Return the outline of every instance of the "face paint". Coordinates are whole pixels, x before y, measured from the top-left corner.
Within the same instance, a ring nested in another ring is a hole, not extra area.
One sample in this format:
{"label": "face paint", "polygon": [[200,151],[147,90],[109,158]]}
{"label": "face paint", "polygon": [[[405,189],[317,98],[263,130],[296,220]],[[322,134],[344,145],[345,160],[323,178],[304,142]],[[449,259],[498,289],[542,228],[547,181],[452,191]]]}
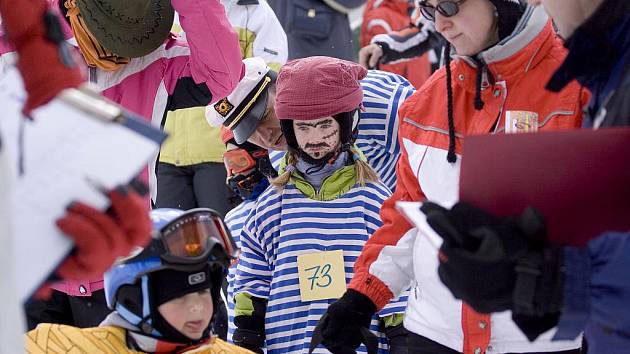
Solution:
{"label": "face paint", "polygon": [[301,150],[314,159],[319,159],[334,151],[338,148],[340,143],[339,124],[333,117],[325,117],[316,120],[302,121],[293,121],[294,130],[297,142]]}

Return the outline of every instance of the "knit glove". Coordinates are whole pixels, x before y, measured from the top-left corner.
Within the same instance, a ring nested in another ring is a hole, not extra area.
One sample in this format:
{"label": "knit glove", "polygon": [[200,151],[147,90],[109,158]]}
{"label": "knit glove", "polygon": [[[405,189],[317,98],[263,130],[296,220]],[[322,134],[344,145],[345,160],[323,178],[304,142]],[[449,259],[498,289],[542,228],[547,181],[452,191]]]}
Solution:
{"label": "knit glove", "polygon": [[369,353],[376,353],[378,346],[377,338],[368,330],[372,317],[376,311],[376,306],[368,297],[356,291],[349,289],[341,298],[330,305],[325,313],[318,323],[314,331],[309,353],[313,351],[320,342],[333,354],[355,354],[355,351],[361,343],[365,343]]}
{"label": "knit glove", "polygon": [[0,11],[3,23],[11,43],[16,49],[18,56],[17,66],[21,73],[28,96],[24,109],[26,115],[39,106],[48,102],[64,89],[79,86],[84,80],[83,74],[75,62],[70,49],[64,40],[58,17],[47,10],[46,0],[18,1],[0,0]]}
{"label": "knit glove", "polygon": [[68,209],[66,215],[57,221],[58,228],[74,242],[75,247],[72,253],[61,263],[56,272],[62,279],[92,279],[102,277],[103,273],[113,264],[117,257],[128,255],[137,246],[145,246],[150,240],[152,227],[146,203],[140,195],[126,187],[121,187],[107,194],[111,201],[111,207],[107,212],[102,212],[80,202],[73,203]]}

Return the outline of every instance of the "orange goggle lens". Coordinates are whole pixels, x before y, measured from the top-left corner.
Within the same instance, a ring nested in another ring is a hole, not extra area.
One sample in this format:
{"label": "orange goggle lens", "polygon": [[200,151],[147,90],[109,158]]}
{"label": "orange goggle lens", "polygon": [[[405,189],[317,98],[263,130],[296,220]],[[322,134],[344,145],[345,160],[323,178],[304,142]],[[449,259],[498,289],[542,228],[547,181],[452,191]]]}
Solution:
{"label": "orange goggle lens", "polygon": [[231,150],[224,153],[224,163],[228,172],[230,176],[235,174],[242,173],[256,167],[256,162],[252,156],[244,149],[234,149],[236,150]]}
{"label": "orange goggle lens", "polygon": [[167,226],[162,232],[162,238],[168,257],[172,259],[179,259],[185,263],[188,260],[195,260],[202,256],[207,256],[212,246],[218,243],[222,246],[228,255],[232,255],[235,250],[230,237],[221,220],[219,215],[205,212],[201,212],[188,215],[176,221],[171,225]]}

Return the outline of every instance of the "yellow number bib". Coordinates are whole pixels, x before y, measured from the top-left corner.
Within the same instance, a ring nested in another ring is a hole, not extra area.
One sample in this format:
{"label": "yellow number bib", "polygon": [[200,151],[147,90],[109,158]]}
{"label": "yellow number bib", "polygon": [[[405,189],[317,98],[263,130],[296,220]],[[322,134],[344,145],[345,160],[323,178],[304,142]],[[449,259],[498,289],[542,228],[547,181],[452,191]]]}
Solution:
{"label": "yellow number bib", "polygon": [[301,301],[311,301],[335,298],[339,298],[346,292],[346,284],[343,253],[342,249],[333,251],[327,251],[301,255],[297,257],[299,279]]}

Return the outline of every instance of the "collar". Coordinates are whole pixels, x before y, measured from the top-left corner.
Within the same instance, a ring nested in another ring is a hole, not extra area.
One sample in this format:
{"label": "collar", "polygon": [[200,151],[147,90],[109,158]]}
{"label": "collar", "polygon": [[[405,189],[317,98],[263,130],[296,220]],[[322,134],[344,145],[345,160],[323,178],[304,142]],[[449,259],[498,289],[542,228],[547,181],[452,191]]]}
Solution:
{"label": "collar", "polygon": [[[357,182],[354,163],[344,166],[336,170],[322,180],[319,190],[314,187],[299,173],[292,173],[291,182],[306,196],[311,199],[321,201],[328,201],[336,199],[343,195],[355,186]],[[282,173],[286,164],[286,154],[281,163],[280,169],[280,173]],[[367,161],[365,157],[355,146],[355,151],[359,151],[358,157],[363,161]],[[348,160],[347,155],[343,160]]]}
{"label": "collar", "polygon": [[208,343],[213,339],[209,339],[192,346],[186,346],[179,343],[174,343],[160,340],[142,333],[140,329],[128,322],[115,311],[113,313],[109,314],[101,324],[99,324],[99,327],[111,326],[125,329],[127,333],[127,346],[132,349],[139,350],[149,353],[162,354],[172,354],[190,350]]}
{"label": "collar", "polygon": [[624,59],[627,60],[630,49],[630,38],[627,34],[630,30],[630,2],[626,0],[605,0],[590,18],[574,31],[573,35],[565,41],[565,47],[569,49],[569,53],[566,59],[553,76],[547,85],[547,89],[557,93],[575,78],[583,85],[594,91],[599,91],[598,84],[616,80],[613,73],[618,66],[623,65]]}
{"label": "collar", "polygon": [[[476,55],[488,68],[494,78],[498,81],[508,80],[522,75],[541,62],[554,43],[548,39],[555,35],[552,24],[542,6],[528,6],[512,34],[493,46]],[[466,90],[475,91],[477,62],[471,57],[455,55],[459,59],[456,64],[454,81],[460,83]],[[489,82],[488,78],[484,78],[484,82]]]}
{"label": "collar", "polygon": [[300,158],[296,164],[296,170],[301,173],[302,177],[314,187],[318,190],[321,186],[324,179],[329,176],[337,170],[345,166],[347,161],[348,152],[344,151],[339,153],[333,163],[317,164],[312,164]]}

